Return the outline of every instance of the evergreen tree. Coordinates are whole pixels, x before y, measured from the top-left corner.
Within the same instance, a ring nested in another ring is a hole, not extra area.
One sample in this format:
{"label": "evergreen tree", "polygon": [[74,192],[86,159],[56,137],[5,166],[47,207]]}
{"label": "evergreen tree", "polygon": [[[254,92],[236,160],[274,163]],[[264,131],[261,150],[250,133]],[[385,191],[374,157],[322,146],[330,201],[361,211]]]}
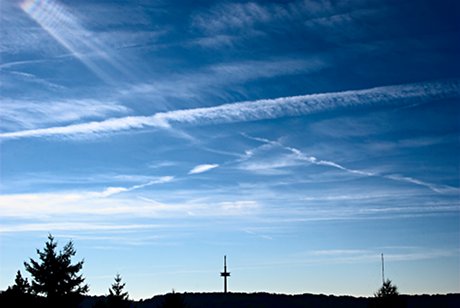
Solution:
{"label": "evergreen tree", "polygon": [[43,252],[37,249],[37,253],[39,257],[39,262],[30,258],[30,263],[24,262],[25,269],[33,276],[31,289],[37,294],[43,294],[50,299],[73,295],[74,296],[84,294],[88,292],[89,288],[87,284],[83,284],[85,279],[78,274],[82,267],[84,262],[83,260],[74,264],[71,263],[71,259],[76,253],[71,240],[64,247],[62,251],[56,252],[57,244],[54,240],[54,237],[50,234],[43,250]]}
{"label": "evergreen tree", "polygon": [[29,294],[30,288],[29,282],[28,281],[26,277],[25,280],[22,276],[20,271],[18,269],[15,279],[15,284],[12,286],[8,287],[8,291],[18,295],[25,294]]}
{"label": "evergreen tree", "polygon": [[376,297],[382,298],[385,297],[392,297],[397,296],[400,294],[399,293],[396,286],[392,284],[391,280],[387,279],[383,284],[381,288],[373,295]]}
{"label": "evergreen tree", "polygon": [[115,281],[109,289],[109,296],[99,299],[93,306],[93,308],[125,308],[130,307],[130,304],[128,292],[123,292],[124,286],[125,288],[125,283],[122,283],[121,275],[117,274],[114,279]]}
{"label": "evergreen tree", "polygon": [[23,278],[21,273],[18,269],[13,286],[9,286],[5,292],[0,292],[0,302],[2,307],[38,307],[36,308],[47,307],[46,303],[43,298],[33,295],[30,290],[30,286],[27,278]]}
{"label": "evergreen tree", "polygon": [[122,283],[122,279],[120,275],[118,274],[114,277],[115,282],[111,285],[111,288],[109,288],[109,295],[107,301],[107,306],[111,308],[120,308],[129,307],[129,303],[128,298],[129,297],[128,292],[123,292],[124,286],[125,288],[125,283]]}
{"label": "evergreen tree", "polygon": [[127,300],[129,295],[128,296],[128,292],[123,292],[124,286],[125,288],[125,283],[121,283],[122,279],[120,275],[118,274],[117,274],[114,279],[115,281],[109,289],[109,296],[115,298],[117,298],[121,300]]}
{"label": "evergreen tree", "polygon": [[369,308],[404,308],[407,306],[405,298],[401,297],[397,289],[397,286],[392,283],[388,278],[374,295],[374,299],[369,303]]}

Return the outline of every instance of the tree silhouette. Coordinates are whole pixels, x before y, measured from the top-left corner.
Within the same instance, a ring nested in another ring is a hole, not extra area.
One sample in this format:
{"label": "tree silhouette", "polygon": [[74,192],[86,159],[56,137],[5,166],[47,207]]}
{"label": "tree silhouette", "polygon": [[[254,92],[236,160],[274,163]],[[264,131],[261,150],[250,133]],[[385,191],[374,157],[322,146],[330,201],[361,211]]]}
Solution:
{"label": "tree silhouette", "polygon": [[394,297],[399,295],[399,293],[396,286],[392,284],[391,280],[387,279],[383,284],[382,287],[373,295],[376,297],[382,298],[387,297]]}
{"label": "tree silhouette", "polygon": [[125,283],[122,283],[122,277],[118,274],[114,277],[115,282],[111,285],[111,288],[109,288],[109,293],[105,306],[111,308],[122,308],[129,307],[130,305],[128,298],[129,297],[128,292],[123,292],[124,286],[125,288]]}
{"label": "tree silhouette", "polygon": [[183,296],[179,293],[177,293],[173,290],[172,289],[172,293],[169,293],[164,296],[164,300],[162,308],[183,308],[187,307],[184,300]]}
{"label": "tree silhouette", "polygon": [[93,306],[93,308],[126,308],[130,306],[129,296],[128,292],[123,292],[124,286],[125,288],[125,283],[122,283],[122,278],[118,273],[114,279],[115,281],[109,289],[109,296],[99,299]]}
{"label": "tree silhouette", "polygon": [[405,299],[400,296],[398,291],[397,286],[392,283],[391,280],[387,279],[374,295],[374,300],[370,302],[369,307],[374,308],[403,308],[407,306]]}
{"label": "tree silhouette", "polygon": [[118,274],[117,274],[114,279],[115,281],[109,289],[109,297],[115,298],[121,300],[128,300],[128,292],[123,292],[124,286],[125,288],[125,283],[121,283],[122,279],[120,275]]}
{"label": "tree silhouette", "polygon": [[15,284],[9,287],[8,287],[7,291],[17,295],[20,295],[29,294],[30,289],[30,285],[27,279],[28,278],[23,278],[20,271],[18,269],[15,279]]}
{"label": "tree silhouette", "polygon": [[15,280],[13,285],[8,287],[6,291],[0,293],[0,302],[3,308],[4,307],[46,307],[43,298],[38,297],[31,293],[30,286],[28,280],[23,278],[21,273],[18,269]]}
{"label": "tree silhouette", "polygon": [[89,291],[88,285],[84,283],[84,278],[78,274],[82,268],[84,260],[80,261],[75,264],[71,264],[71,259],[76,253],[71,240],[64,247],[62,251],[56,252],[57,244],[50,233],[42,253],[38,248],[37,253],[39,257],[39,262],[30,258],[30,263],[24,262],[25,269],[33,276],[31,290],[37,294],[43,294],[50,300],[71,296],[76,296],[84,294]]}

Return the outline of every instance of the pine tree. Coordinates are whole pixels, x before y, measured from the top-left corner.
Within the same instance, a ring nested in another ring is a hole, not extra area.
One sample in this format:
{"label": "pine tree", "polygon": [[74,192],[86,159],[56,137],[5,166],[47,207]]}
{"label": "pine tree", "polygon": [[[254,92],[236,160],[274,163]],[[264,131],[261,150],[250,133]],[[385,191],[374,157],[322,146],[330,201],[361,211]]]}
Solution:
{"label": "pine tree", "polygon": [[125,283],[122,283],[122,279],[120,275],[118,274],[114,277],[115,282],[111,285],[111,288],[109,288],[109,295],[107,301],[107,307],[112,308],[122,308],[129,307],[130,304],[128,298],[129,297],[128,292],[123,292],[124,286],[125,288]]}
{"label": "pine tree", "polygon": [[8,287],[8,292],[11,292],[18,295],[29,294],[30,286],[28,281],[26,277],[25,280],[22,276],[20,271],[18,269],[15,279],[15,284],[12,286]]}
{"label": "pine tree", "polygon": [[392,297],[397,296],[400,294],[399,293],[396,286],[392,284],[391,280],[387,279],[383,284],[381,288],[373,295],[376,297],[382,298],[385,297]]}
{"label": "pine tree", "polygon": [[114,279],[115,281],[109,289],[109,296],[115,298],[122,300],[127,300],[129,295],[128,296],[128,292],[123,292],[124,286],[125,288],[125,283],[121,283],[122,279],[120,275],[118,274],[117,274]]}
{"label": "pine tree", "polygon": [[64,247],[62,251],[56,252],[57,244],[54,240],[54,237],[50,234],[43,250],[43,252],[37,249],[37,253],[39,257],[39,262],[30,258],[30,263],[24,262],[25,269],[33,276],[31,289],[38,294],[43,294],[49,298],[56,298],[71,295],[79,295],[87,293],[89,290],[88,284],[83,284],[85,279],[78,273],[82,268],[84,262],[83,260],[74,264],[71,263],[71,259],[76,253],[71,240]]}
{"label": "pine tree", "polygon": [[370,303],[369,307],[374,308],[405,308],[407,305],[404,297],[400,296],[398,291],[397,286],[392,283],[388,278],[374,295],[374,299]]}
{"label": "pine tree", "polygon": [[0,303],[1,307],[35,307],[39,308],[43,307],[47,307],[46,303],[43,298],[37,296],[31,293],[30,285],[27,278],[23,278],[22,273],[18,270],[16,275],[15,280],[13,285],[8,287],[6,291],[0,293]]}

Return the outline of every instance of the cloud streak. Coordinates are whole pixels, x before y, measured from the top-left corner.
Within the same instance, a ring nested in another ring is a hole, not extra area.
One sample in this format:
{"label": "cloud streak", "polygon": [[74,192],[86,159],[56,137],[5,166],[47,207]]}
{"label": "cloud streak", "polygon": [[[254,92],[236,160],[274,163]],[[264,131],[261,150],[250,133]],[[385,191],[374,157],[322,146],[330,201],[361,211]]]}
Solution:
{"label": "cloud streak", "polygon": [[159,207],[143,206],[138,206],[129,202],[129,204],[118,199],[119,202],[114,202],[109,199],[115,195],[140,189],[154,185],[167,183],[173,181],[175,177],[169,176],[163,176],[145,183],[126,187],[108,187],[101,191],[82,191],[70,192],[48,193],[37,193],[4,195],[0,195],[0,207],[3,217],[15,217],[20,211],[24,217],[39,217],[53,215],[61,213],[86,214],[90,213],[103,215],[131,213],[136,212],[132,207],[137,207],[137,212],[150,213],[157,211]]}
{"label": "cloud streak", "polygon": [[194,167],[194,168],[190,170],[188,174],[196,174],[203,173],[215,168],[219,167],[219,165],[217,164],[201,164],[203,165],[198,165]]}
{"label": "cloud streak", "polygon": [[65,192],[58,192],[0,195],[0,217],[4,222],[5,228],[17,225],[18,219],[26,221],[45,223],[53,223],[57,221],[80,222],[99,222],[109,225],[118,223],[120,219],[130,221],[136,219],[154,218],[166,221],[173,219],[180,219],[185,222],[189,217],[199,218],[214,217],[232,217],[238,220],[238,217],[259,214],[263,206],[254,200],[239,200],[223,199],[232,201],[208,200],[199,200],[183,202],[163,202],[140,196],[136,198],[115,196],[96,196],[89,192]]}
{"label": "cloud streak", "polygon": [[278,146],[290,152],[294,155],[296,160],[307,162],[314,165],[325,166],[341,170],[345,172],[357,175],[371,177],[378,177],[394,181],[403,182],[429,188],[431,190],[437,193],[458,193],[459,189],[458,188],[445,185],[438,185],[426,182],[421,180],[406,176],[387,174],[382,174],[377,172],[373,172],[348,168],[338,163],[331,161],[319,159],[317,157],[306,155],[298,149],[292,147],[286,146],[279,142],[270,140],[263,138],[254,137],[242,134],[247,138],[261,142],[266,144]]}
{"label": "cloud streak", "polygon": [[174,180],[174,176],[164,176],[157,179],[148,182],[143,184],[136,185],[129,187],[109,187],[104,190],[105,191],[100,192],[96,192],[90,193],[90,196],[95,197],[107,197],[124,192],[127,192],[135,190],[140,189],[153,185],[158,184],[162,184],[170,182]]}
{"label": "cloud streak", "polygon": [[115,102],[103,102],[91,99],[71,100],[64,100],[52,102],[2,99],[2,113],[0,116],[0,128],[7,126],[26,128],[31,128],[53,123],[54,125],[91,118],[104,118],[110,115],[125,113],[130,109]]}
{"label": "cloud streak", "polygon": [[83,230],[90,231],[129,231],[143,229],[151,229],[158,228],[158,225],[138,224],[127,224],[123,225],[107,224],[96,224],[93,222],[88,223],[86,222],[79,222],[71,223],[67,222],[65,223],[42,223],[30,224],[8,225],[4,225],[0,227],[0,233],[34,232],[40,232],[53,230],[54,231],[79,231]]}
{"label": "cloud streak", "polygon": [[347,3],[338,3],[330,4],[326,1],[292,1],[288,3],[278,4],[271,3],[259,4],[254,2],[240,3],[226,3],[218,4],[205,11],[200,12],[194,15],[192,19],[192,26],[208,34],[219,33],[227,33],[233,31],[250,32],[259,25],[278,23],[288,23],[294,21],[302,23],[311,19],[315,19],[319,16],[326,20],[334,16],[340,11],[348,11],[352,8],[361,7],[360,3],[354,3],[352,7]]}
{"label": "cloud streak", "polygon": [[150,127],[159,128],[169,128],[176,124],[193,125],[203,125],[253,121],[305,115],[347,108],[363,108],[367,106],[387,106],[392,105],[403,106],[413,104],[419,104],[437,100],[460,98],[460,80],[443,81],[387,86],[366,89],[324,93],[240,102],[211,107],[188,109],[157,113],[151,116],[133,116],[109,119],[104,121],[84,123],[66,126],[27,130],[4,133],[0,133],[0,139],[59,136],[64,137],[87,137],[116,132]]}

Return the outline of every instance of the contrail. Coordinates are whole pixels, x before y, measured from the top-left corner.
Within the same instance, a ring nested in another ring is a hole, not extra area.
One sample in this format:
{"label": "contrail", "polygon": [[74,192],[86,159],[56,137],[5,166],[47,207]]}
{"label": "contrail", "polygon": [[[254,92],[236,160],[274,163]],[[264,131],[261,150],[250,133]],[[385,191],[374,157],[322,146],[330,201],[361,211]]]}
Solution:
{"label": "contrail", "polygon": [[162,112],[149,116],[133,116],[108,119],[103,121],[78,124],[65,126],[0,133],[0,139],[8,139],[36,137],[61,136],[65,137],[90,136],[149,127],[164,128],[169,128],[175,124],[196,125],[204,125],[224,123],[243,122],[305,115],[344,108],[371,106],[403,105],[427,103],[431,101],[456,98],[460,98],[460,80],[451,80],[447,81],[440,81],[379,87],[366,89],[305,95],[231,103],[213,107],[197,108]]}
{"label": "contrail", "polygon": [[459,189],[458,188],[446,185],[438,185],[426,182],[421,180],[406,176],[397,175],[393,175],[383,174],[355,169],[351,169],[332,161],[318,159],[317,157],[307,155],[302,152],[298,149],[292,147],[286,146],[280,142],[271,140],[264,138],[250,136],[246,134],[243,134],[244,137],[264,143],[274,145],[282,148],[287,151],[288,151],[295,155],[297,160],[304,161],[314,165],[330,166],[328,167],[339,169],[345,172],[358,175],[370,177],[378,177],[394,181],[409,183],[428,188],[433,191],[437,193],[458,193]]}

